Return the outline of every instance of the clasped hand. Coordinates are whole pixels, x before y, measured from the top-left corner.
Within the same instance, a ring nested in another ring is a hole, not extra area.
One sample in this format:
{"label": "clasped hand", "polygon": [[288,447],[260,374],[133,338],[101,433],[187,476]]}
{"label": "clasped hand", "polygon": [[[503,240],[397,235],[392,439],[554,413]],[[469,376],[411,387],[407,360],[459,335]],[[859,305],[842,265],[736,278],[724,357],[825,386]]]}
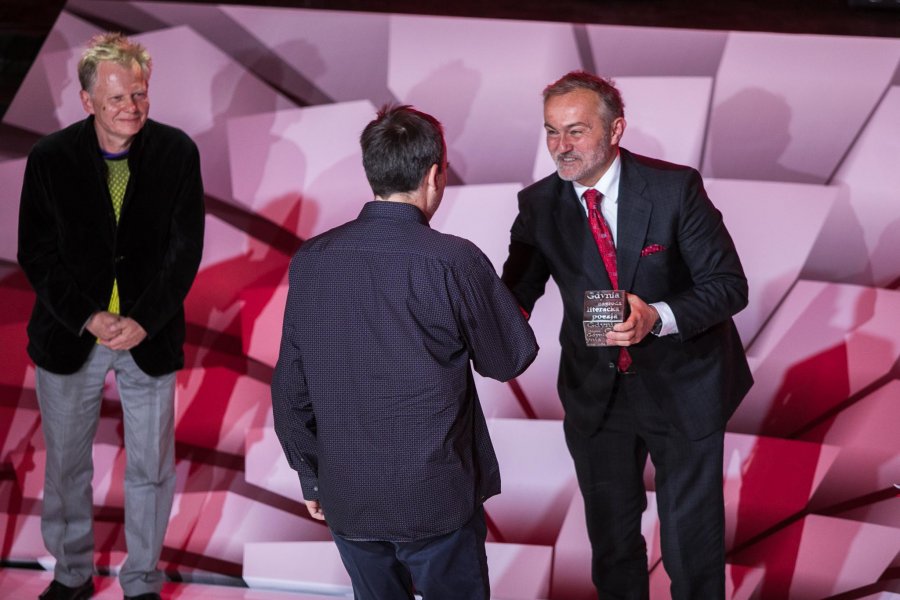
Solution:
{"label": "clasped hand", "polygon": [[98,339],[101,344],[114,350],[129,350],[139,344],[145,338],[147,334],[143,327],[133,319],[105,311],[99,311],[92,316],[85,328]]}

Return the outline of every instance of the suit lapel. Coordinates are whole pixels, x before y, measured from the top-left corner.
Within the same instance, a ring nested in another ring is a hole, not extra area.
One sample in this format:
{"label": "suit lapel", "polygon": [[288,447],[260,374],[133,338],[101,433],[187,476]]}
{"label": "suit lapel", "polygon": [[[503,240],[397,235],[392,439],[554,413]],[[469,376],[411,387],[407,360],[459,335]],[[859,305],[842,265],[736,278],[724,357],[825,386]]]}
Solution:
{"label": "suit lapel", "polygon": [[652,204],[644,195],[646,182],[638,171],[631,154],[627,150],[621,149],[621,168],[617,224],[617,263],[619,288],[626,290],[632,289],[643,242],[646,238],[652,211]]}

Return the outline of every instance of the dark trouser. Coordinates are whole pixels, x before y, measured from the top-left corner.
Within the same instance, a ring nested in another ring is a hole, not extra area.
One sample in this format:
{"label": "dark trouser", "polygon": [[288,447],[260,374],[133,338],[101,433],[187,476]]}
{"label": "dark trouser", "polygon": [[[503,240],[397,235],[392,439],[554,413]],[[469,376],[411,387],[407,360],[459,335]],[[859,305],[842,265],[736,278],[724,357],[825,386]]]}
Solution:
{"label": "dark trouser", "polygon": [[426,600],[490,600],[490,590],[485,550],[486,528],[483,510],[479,505],[470,521],[455,531],[439,536],[408,542],[364,541],[346,539],[331,531],[343,562],[351,578],[355,600],[408,600],[413,598],[413,589]]}
{"label": "dark trouser", "polygon": [[656,470],[656,489],[664,567],[672,581],[672,600],[725,599],[724,567],[723,430],[698,440],[689,440],[670,423],[648,392],[639,376],[621,376],[602,428],[592,436],[585,436],[565,422],[565,434],[584,500],[588,533],[592,547],[592,577],[601,599],[646,600],[649,596],[646,543],[640,532],[641,515],[647,506],[643,475],[648,452]]}

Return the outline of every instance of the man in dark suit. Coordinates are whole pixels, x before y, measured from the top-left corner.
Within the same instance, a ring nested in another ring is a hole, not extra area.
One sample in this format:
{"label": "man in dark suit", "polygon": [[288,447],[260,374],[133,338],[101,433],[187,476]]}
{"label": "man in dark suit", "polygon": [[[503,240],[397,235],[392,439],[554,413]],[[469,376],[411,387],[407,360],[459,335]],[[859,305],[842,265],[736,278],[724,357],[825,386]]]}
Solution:
{"label": "man in dark suit", "polygon": [[[724,598],[723,440],[725,423],[753,382],[732,317],[747,304],[747,283],[733,244],[718,210],[711,204],[696,170],[632,154],[618,146],[626,126],[621,96],[611,82],[583,72],[571,72],[544,90],[544,116],[547,145],[558,170],[519,193],[519,213],[511,229],[510,253],[502,275],[525,312],[529,314],[552,276],[562,295],[564,314],[560,333],[561,353],[558,389],[565,411],[564,429],[584,501],[593,556],[592,577],[601,598],[648,598],[647,554],[639,523],[647,501],[642,477],[648,453],[654,463],[664,565],[671,578],[673,599],[687,600]],[[606,335],[607,347],[588,345],[583,324],[586,291],[625,289],[630,316]]]}
{"label": "man in dark suit", "polygon": [[327,521],[353,584],[356,600],[412,600],[413,588],[429,600],[489,600],[490,594],[485,548],[486,529],[482,503],[500,491],[499,469],[473,380],[472,367],[484,376],[504,381],[519,375],[533,360],[537,351],[534,335],[488,259],[469,241],[432,230],[427,223],[440,204],[447,179],[446,149],[440,124],[431,116],[406,106],[382,109],[361,135],[363,166],[376,199],[365,204],[356,219],[305,242],[292,260],[279,357],[271,385],[275,427],[290,466],[297,471],[309,514]]}
{"label": "man in dark suit", "polygon": [[151,61],[146,49],[119,34],[102,34],[91,40],[78,65],[82,104],[89,117],[40,140],[29,153],[21,199],[17,257],[37,297],[28,326],[28,353],[37,366],[36,386],[47,453],[42,511],[42,532],[45,545],[56,561],[53,582],[39,597],[43,600],[81,600],[93,595],[92,442],[99,421],[102,391],[108,371],[114,371],[123,410],[127,462],[124,482],[126,559],[118,576],[126,598],[158,599],[164,576],[157,567],[174,495],[174,405],[175,371],[182,367],[185,330],[183,302],[197,272],[202,252],[204,221],[203,193],[197,147],[184,132],[148,119]]}

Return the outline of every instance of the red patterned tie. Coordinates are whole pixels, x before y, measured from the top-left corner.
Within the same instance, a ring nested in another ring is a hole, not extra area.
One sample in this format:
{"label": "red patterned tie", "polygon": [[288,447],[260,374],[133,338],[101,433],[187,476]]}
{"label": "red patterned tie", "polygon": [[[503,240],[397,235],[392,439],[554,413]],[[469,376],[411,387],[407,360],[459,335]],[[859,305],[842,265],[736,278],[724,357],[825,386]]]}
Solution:
{"label": "red patterned tie", "polygon": [[[610,230],[600,211],[600,203],[603,197],[596,189],[587,189],[583,195],[588,211],[588,221],[594,238],[611,282],[613,289],[618,289],[618,281],[615,244]],[[632,362],[630,355],[625,347],[621,347],[617,363],[618,371],[623,372],[627,371]]]}

